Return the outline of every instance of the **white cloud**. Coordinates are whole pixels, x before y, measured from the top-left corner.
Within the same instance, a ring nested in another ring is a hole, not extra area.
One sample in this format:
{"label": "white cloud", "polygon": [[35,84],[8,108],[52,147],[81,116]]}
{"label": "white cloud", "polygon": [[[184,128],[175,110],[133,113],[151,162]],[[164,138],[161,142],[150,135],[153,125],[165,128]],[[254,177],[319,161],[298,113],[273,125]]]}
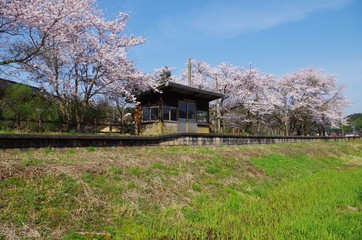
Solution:
{"label": "white cloud", "polygon": [[167,16],[161,20],[160,25],[161,31],[165,34],[175,37],[180,37],[191,34],[202,34],[210,37],[225,38],[236,36],[242,33],[250,31],[258,31],[277,26],[284,23],[302,20],[314,13],[322,10],[333,9],[337,9],[342,7],[352,0],[284,0],[253,0],[238,0],[221,1],[217,0],[188,11],[171,16]]}

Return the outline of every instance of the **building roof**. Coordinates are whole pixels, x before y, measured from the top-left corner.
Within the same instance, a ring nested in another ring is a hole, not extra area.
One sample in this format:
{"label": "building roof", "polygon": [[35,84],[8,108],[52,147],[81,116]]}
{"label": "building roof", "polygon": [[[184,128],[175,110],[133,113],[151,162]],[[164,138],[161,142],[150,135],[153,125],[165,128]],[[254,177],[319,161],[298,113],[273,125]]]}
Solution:
{"label": "building roof", "polygon": [[[218,93],[204,90],[176,83],[172,82],[167,82],[165,83],[156,88],[164,93],[165,91],[190,96],[203,99],[208,101],[212,101],[223,97],[225,95]],[[153,93],[153,91],[149,91],[140,95],[139,97],[142,97],[151,93]]]}
{"label": "building roof", "polygon": [[39,88],[34,86],[23,83],[17,82],[11,80],[0,78],[0,91],[3,91],[9,87],[16,84],[28,87],[31,89],[32,89],[33,94],[37,93],[41,94],[46,97],[53,97],[57,98],[57,97],[48,92],[43,88]]}
{"label": "building roof", "polygon": [[13,81],[11,80],[0,78],[0,88],[6,88],[12,85],[18,84],[21,85],[29,87],[33,90],[38,91],[42,91],[42,89],[26,84],[18,82]]}

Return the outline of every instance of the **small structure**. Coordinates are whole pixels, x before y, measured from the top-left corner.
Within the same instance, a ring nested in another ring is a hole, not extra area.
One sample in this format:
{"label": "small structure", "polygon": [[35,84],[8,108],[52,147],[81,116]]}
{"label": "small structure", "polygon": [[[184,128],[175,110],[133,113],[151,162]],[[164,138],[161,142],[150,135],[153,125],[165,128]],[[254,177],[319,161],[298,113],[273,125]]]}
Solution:
{"label": "small structure", "polygon": [[148,91],[141,94],[136,99],[141,103],[138,107],[139,116],[138,123],[138,133],[144,135],[153,135],[179,133],[210,133],[209,118],[209,102],[223,97],[222,94],[207,91],[171,82],[168,82],[158,87],[158,91]]}

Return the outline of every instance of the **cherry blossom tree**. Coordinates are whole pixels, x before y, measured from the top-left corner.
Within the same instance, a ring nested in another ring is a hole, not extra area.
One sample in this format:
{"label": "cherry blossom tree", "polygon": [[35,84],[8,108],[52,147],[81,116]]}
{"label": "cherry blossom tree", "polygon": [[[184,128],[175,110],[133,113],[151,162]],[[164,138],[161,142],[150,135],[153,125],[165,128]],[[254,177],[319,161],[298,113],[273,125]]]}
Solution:
{"label": "cherry blossom tree", "polygon": [[154,69],[154,71],[153,76],[155,81],[159,84],[164,84],[168,82],[169,81],[174,81],[172,74],[172,70],[173,72],[174,68],[169,68],[168,66],[164,66],[164,67],[156,69]]}
{"label": "cherry blossom tree", "polygon": [[97,10],[92,7],[95,1],[91,0],[78,1],[72,0],[58,1],[44,0],[0,0],[0,66],[31,61],[34,57],[38,55],[49,39],[58,38],[63,38],[71,28],[71,22],[80,22],[84,16],[97,14]]}
{"label": "cherry blossom tree", "polygon": [[218,132],[222,132],[222,117],[225,113],[224,104],[225,100],[229,97],[230,89],[234,83],[238,81],[238,68],[240,67],[229,65],[231,64],[222,63],[218,66],[216,68],[212,68],[209,64],[205,62],[192,59],[190,63],[191,63],[191,68],[190,70],[187,62],[187,68],[182,72],[180,76],[177,80],[181,83],[185,84],[185,82],[188,82],[188,77],[191,76],[191,86],[197,88],[210,91],[217,92],[224,94],[223,98],[216,101],[216,117]]}
{"label": "cherry blossom tree", "polygon": [[128,59],[127,50],[131,47],[144,43],[143,38],[132,36],[127,36],[123,34],[128,18],[128,14],[120,13],[115,20],[107,21],[102,17],[102,13],[95,8],[95,1],[91,0],[78,1],[74,0],[53,1],[49,0],[41,0],[15,1],[1,1],[2,6],[6,8],[1,12],[2,22],[2,35],[6,41],[0,47],[4,57],[1,64],[19,63],[20,70],[28,72],[31,80],[39,84],[59,98],[62,111],[67,121],[75,114],[78,130],[80,130],[84,117],[84,112],[92,101],[97,101],[98,96],[105,95],[115,98],[124,98],[131,102],[135,101],[134,95],[139,91],[154,86],[153,79],[141,72],[136,70],[133,62]]}
{"label": "cherry blossom tree", "polygon": [[271,128],[269,119],[274,109],[272,104],[275,100],[275,96],[273,93],[273,87],[275,80],[275,76],[268,74],[263,74],[257,69],[250,68],[240,71],[241,78],[240,76],[241,83],[237,86],[232,87],[233,91],[228,100],[227,107],[229,114],[226,115],[228,122],[231,123],[236,120],[240,123],[238,128],[242,127],[243,130],[254,134],[265,133],[265,127]]}
{"label": "cherry blossom tree", "polygon": [[[272,95],[268,93],[269,88],[268,85],[273,80],[273,76],[260,73],[258,69],[250,67],[246,69],[226,63],[221,63],[214,68],[205,62],[192,60],[191,76],[192,80],[192,86],[201,89],[222,93],[224,97],[216,101],[217,109],[217,121],[222,121],[232,127],[236,127],[236,122],[251,126],[254,123],[261,125],[262,116],[272,111],[269,103],[272,99]],[[181,75],[177,81],[184,83],[186,81],[187,69],[181,73]],[[221,126],[224,124],[220,123],[217,125]]]}
{"label": "cherry blossom tree", "polygon": [[[216,102],[219,107],[217,114],[217,119],[228,126],[234,128],[239,128],[253,134],[263,134],[267,132],[275,134],[282,132],[286,135],[306,135],[314,132],[318,132],[323,135],[327,126],[336,127],[344,122],[343,111],[351,103],[343,96],[344,86],[338,86],[334,75],[326,75],[318,68],[307,68],[278,78],[270,74],[261,73],[259,69],[250,67],[245,69],[231,64],[222,63],[215,67],[201,61],[192,60],[191,78],[193,87],[221,93],[225,96]],[[188,70],[184,70],[176,80],[185,84],[187,80]]]}
{"label": "cherry blossom tree", "polygon": [[284,76],[277,84],[276,92],[279,96],[274,105],[276,110],[275,116],[285,129],[285,134],[306,135],[316,129],[321,135],[325,135],[325,126],[338,126],[344,122],[343,111],[350,103],[348,99],[343,96],[345,86],[338,86],[334,75],[326,75],[319,69],[310,67]]}
{"label": "cherry blossom tree", "polygon": [[214,91],[216,90],[216,86],[212,79],[211,74],[213,70],[211,66],[207,63],[202,61],[198,61],[194,59],[190,59],[185,65],[185,69],[181,72],[180,76],[176,77],[175,80],[176,81],[182,84],[188,85],[189,84],[188,80],[189,74],[189,64],[191,64],[191,69],[190,76],[192,81],[191,82],[191,86],[197,88],[205,90]]}

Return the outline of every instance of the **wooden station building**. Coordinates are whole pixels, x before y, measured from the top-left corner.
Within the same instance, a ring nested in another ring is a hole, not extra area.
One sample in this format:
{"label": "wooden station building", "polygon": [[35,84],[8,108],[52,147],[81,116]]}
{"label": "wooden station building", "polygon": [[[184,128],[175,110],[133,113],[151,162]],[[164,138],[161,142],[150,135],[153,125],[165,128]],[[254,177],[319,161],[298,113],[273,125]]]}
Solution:
{"label": "wooden station building", "polygon": [[210,133],[209,114],[209,102],[223,97],[223,95],[218,93],[202,90],[195,88],[171,82],[166,82],[166,83],[158,87],[158,91],[148,91],[141,94],[136,99],[141,103],[138,107],[139,116],[138,125],[138,132],[142,135],[154,135],[180,133]]}

